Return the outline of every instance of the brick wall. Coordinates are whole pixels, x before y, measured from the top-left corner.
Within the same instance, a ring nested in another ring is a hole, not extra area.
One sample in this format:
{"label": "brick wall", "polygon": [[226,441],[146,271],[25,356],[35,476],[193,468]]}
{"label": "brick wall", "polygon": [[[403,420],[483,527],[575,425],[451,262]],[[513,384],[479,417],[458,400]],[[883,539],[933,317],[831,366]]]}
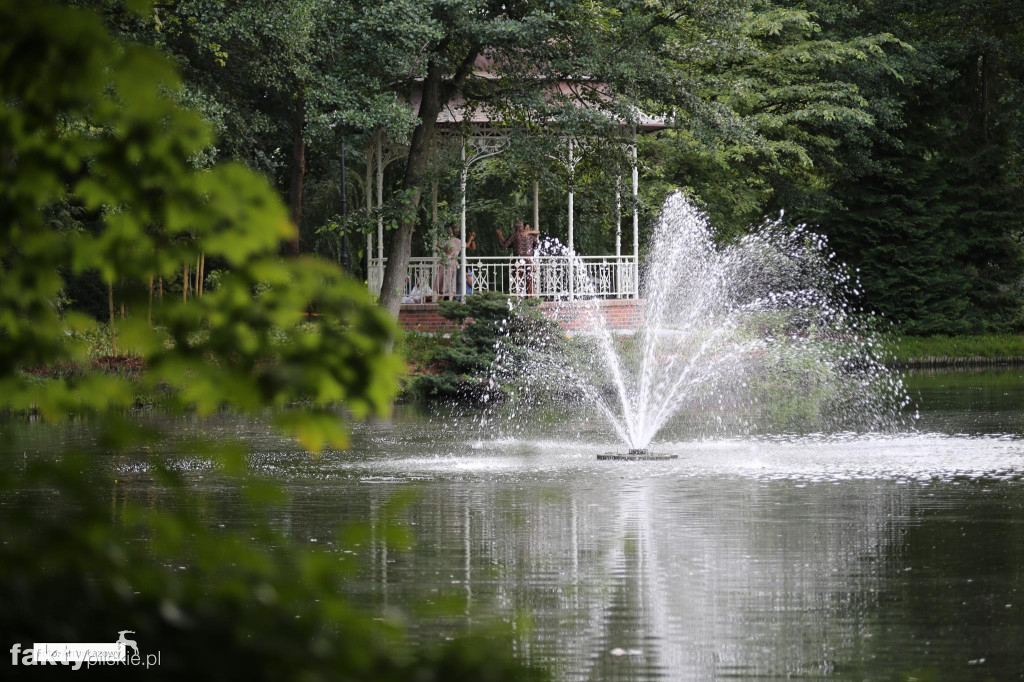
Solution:
{"label": "brick wall", "polygon": [[[405,330],[431,333],[450,331],[457,326],[440,315],[438,303],[402,304],[399,316],[399,322]],[[618,330],[635,330],[643,323],[643,301],[635,299],[607,299],[595,302],[611,328]],[[550,318],[555,319],[568,331],[581,331],[590,326],[594,310],[592,303],[571,304],[566,302],[545,302],[541,304],[541,311]]]}
{"label": "brick wall", "polygon": [[602,315],[610,328],[617,330],[635,330],[643,323],[643,301],[636,299],[604,299],[599,301],[573,304],[565,302],[546,302],[541,304],[542,312],[550,318],[557,320],[562,327],[569,331],[584,331],[596,323],[595,316]]}
{"label": "brick wall", "polygon": [[458,326],[440,315],[438,303],[426,303],[424,304],[402,304],[399,314],[399,324],[407,331],[428,332],[432,333],[450,331]]}

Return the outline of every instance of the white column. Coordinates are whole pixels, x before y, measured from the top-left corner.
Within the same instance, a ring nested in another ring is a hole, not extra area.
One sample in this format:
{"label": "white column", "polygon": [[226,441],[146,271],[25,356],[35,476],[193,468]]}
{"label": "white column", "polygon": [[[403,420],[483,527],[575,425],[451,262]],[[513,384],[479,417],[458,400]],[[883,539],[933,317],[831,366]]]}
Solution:
{"label": "white column", "polygon": [[378,132],[376,143],[376,151],[377,161],[376,165],[377,185],[377,206],[379,213],[377,235],[378,242],[377,246],[378,258],[383,268],[383,217],[382,213],[383,197],[383,175],[384,169],[382,133]]}
{"label": "white column", "polygon": [[465,297],[467,264],[466,233],[466,223],[467,201],[466,197],[467,189],[467,181],[468,169],[466,161],[466,156],[465,137],[462,138],[461,157],[462,164],[460,182],[461,206],[460,228],[461,250],[461,281],[458,286],[458,292],[461,296]]}
{"label": "white column", "polygon": [[[539,231],[539,181],[533,180],[533,229]],[[541,267],[535,258],[531,267],[533,271],[533,290],[536,295],[540,294],[542,282]],[[537,254],[535,249],[535,256]]]}
{"label": "white column", "polygon": [[575,281],[574,219],[574,170],[575,166],[574,157],[574,140],[570,137],[568,142],[569,146],[568,161],[569,177],[568,200],[568,248],[569,252],[568,271],[568,278],[569,298],[574,299]]}
{"label": "white column", "polygon": [[[365,201],[368,216],[372,211],[372,193],[374,147],[372,142],[368,142],[366,158]],[[372,294],[371,277],[371,272],[373,268],[373,240],[372,231],[368,231],[366,237],[367,280],[368,286],[370,286]]]}
{"label": "white column", "polygon": [[569,251],[574,253],[574,169],[575,165],[574,160],[574,140],[570,137],[568,143],[569,152],[568,155],[568,180],[569,184],[568,191],[568,245]]}
{"label": "white column", "polygon": [[616,296],[621,298],[622,295],[621,288],[622,279],[621,274],[622,269],[621,248],[621,189],[620,191],[621,178],[617,175],[615,179],[615,221],[616,225],[615,236],[615,275],[614,279],[615,283]]}
{"label": "white column", "polygon": [[536,179],[533,183],[533,230],[539,230],[539,183]]}
{"label": "white column", "polygon": [[616,256],[617,258],[621,256],[621,202],[620,179],[617,175],[615,182],[615,206],[616,236],[615,240]]}
{"label": "white column", "polygon": [[438,235],[437,231],[438,227],[438,181],[435,177],[431,182],[432,199],[431,208],[432,227],[431,238],[431,250],[430,254],[433,258],[438,256],[438,246],[437,241]]}
{"label": "white column", "polygon": [[632,184],[633,206],[633,244],[634,266],[634,289],[633,294],[635,299],[639,297],[639,278],[638,255],[639,242],[638,237],[639,222],[638,207],[638,190],[639,184],[637,146],[635,140],[631,151],[632,157]]}

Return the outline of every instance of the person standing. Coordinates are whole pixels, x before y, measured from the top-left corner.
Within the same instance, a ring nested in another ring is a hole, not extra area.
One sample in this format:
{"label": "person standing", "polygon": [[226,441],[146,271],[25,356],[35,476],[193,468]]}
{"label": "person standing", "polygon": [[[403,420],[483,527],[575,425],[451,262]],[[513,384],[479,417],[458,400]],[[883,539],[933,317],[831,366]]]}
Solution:
{"label": "person standing", "polygon": [[512,269],[512,276],[515,289],[519,289],[521,284],[525,284],[526,295],[533,296],[532,260],[538,241],[538,233],[534,231],[528,231],[524,222],[520,220],[515,222],[513,227],[514,233],[506,239],[500,229],[496,230],[500,245],[504,248],[512,248],[515,263]]}
{"label": "person standing", "polygon": [[434,293],[439,301],[446,297],[451,298],[455,291],[455,286],[458,269],[458,257],[461,251],[462,242],[458,235],[458,229],[453,225],[449,225],[450,237],[441,247],[441,251],[438,269],[434,279]]}

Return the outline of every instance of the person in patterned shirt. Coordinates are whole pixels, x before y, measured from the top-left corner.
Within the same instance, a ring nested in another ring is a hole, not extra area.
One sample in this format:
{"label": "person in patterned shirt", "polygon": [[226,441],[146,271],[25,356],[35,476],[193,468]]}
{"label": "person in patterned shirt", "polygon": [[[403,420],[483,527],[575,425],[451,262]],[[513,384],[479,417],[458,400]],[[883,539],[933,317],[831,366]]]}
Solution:
{"label": "person in patterned shirt", "polygon": [[506,239],[500,229],[495,230],[502,248],[512,248],[516,261],[512,271],[513,281],[525,284],[527,295],[533,295],[532,258],[539,240],[537,231],[528,230],[523,221],[515,221],[513,234]]}

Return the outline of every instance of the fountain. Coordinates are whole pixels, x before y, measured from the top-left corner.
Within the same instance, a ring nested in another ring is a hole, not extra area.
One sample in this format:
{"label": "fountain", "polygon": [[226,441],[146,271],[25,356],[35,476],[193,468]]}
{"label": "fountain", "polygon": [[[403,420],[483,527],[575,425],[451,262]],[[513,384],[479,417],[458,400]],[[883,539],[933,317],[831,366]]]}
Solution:
{"label": "fountain", "polygon": [[[878,430],[894,425],[909,401],[899,378],[882,364],[876,330],[879,321],[856,306],[858,283],[829,250],[825,238],[804,228],[786,226],[781,219],[768,222],[733,243],[718,247],[706,216],[678,192],[667,198],[642,273],[643,322],[634,334],[622,334],[608,324],[588,273],[578,259],[572,269],[576,297],[560,303],[554,315],[571,319],[576,329],[565,338],[545,327],[526,343],[499,343],[488,386],[508,398],[506,428],[516,430],[519,416],[543,403],[568,403],[601,416],[626,448],[626,452],[601,455],[599,459],[659,459],[673,457],[653,451],[650,444],[668,423],[682,415],[751,432],[765,419],[789,420],[804,430],[819,427]],[[548,244],[547,253],[561,251],[560,245]],[[493,420],[498,410],[491,408],[484,419]]]}
{"label": "fountain", "polygon": [[678,455],[668,454],[654,453],[645,448],[629,448],[625,454],[619,453],[604,453],[597,456],[597,460],[625,460],[629,461],[648,460],[655,460],[676,459]]}

